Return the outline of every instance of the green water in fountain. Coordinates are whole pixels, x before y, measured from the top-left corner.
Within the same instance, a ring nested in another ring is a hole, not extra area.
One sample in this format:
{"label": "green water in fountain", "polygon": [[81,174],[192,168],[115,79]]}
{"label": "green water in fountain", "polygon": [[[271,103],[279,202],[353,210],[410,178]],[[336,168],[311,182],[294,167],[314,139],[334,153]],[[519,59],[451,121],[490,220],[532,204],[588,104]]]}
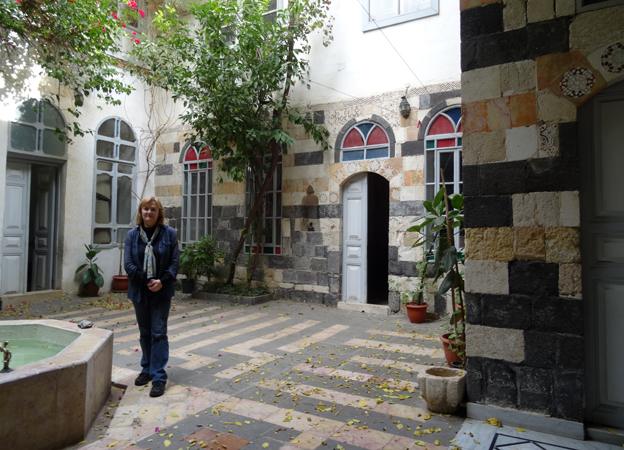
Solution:
{"label": "green water in fountain", "polygon": [[[56,355],[66,347],[78,337],[79,333],[37,323],[18,324],[4,323],[0,320],[0,344],[8,343],[8,349],[12,355],[9,365],[9,369],[15,369],[28,364]],[[0,354],[0,371],[3,366],[3,354]]]}
{"label": "green water in fountain", "polygon": [[[65,346],[65,345],[33,339],[15,339],[10,341],[8,347],[12,354],[12,358],[8,366],[12,369],[55,355],[61,351]],[[0,370],[2,365],[2,355],[0,355]]]}

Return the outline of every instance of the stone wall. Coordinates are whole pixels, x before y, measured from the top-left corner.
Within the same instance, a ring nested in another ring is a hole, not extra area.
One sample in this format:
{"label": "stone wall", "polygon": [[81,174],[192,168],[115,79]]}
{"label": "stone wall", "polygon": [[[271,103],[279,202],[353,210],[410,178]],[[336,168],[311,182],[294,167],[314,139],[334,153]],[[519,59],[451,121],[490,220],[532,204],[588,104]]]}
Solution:
{"label": "stone wall", "polygon": [[623,76],[622,53],[624,38],[624,6],[577,12],[576,0],[461,0],[462,88],[464,122],[464,176],[466,227],[466,255],[468,394],[470,401],[542,412],[561,418],[579,421],[583,419],[584,397],[584,324],[581,276],[579,193],[581,183],[576,116],[578,107],[609,83]]}
{"label": "stone wall", "polygon": [[[334,150],[323,153],[301,127],[289,125],[288,131],[296,142],[282,158],[282,255],[265,255],[260,269],[265,282],[286,298],[334,305],[340,300],[342,261],[342,215],[341,194],[344,183],[357,173],[370,172],[383,176],[389,183],[389,305],[394,312],[399,311],[399,292],[417,287],[415,263],[420,251],[411,247],[414,237],[404,231],[423,214],[422,202],[425,198],[424,177],[424,130],[435,113],[446,106],[459,104],[459,82],[410,90],[407,95],[413,109],[410,118],[402,119],[398,112],[398,104],[404,92],[391,92],[373,97],[337,103],[312,106],[315,121],[326,126],[330,133],[329,140],[333,147],[350,124],[367,119],[373,120],[385,128],[391,140],[390,158],[342,163]],[[213,235],[227,253],[232,250],[243,226],[244,208],[244,185],[225,178],[223,182],[215,182],[213,186]],[[157,158],[162,161],[156,173],[156,193],[163,198],[170,224],[177,226],[181,217],[182,169],[179,150],[184,147],[183,133],[171,133],[158,148]],[[310,217],[308,201],[311,189],[316,199],[314,217]],[[246,257],[241,255],[239,273],[243,274]],[[214,180],[225,176],[215,172]]]}

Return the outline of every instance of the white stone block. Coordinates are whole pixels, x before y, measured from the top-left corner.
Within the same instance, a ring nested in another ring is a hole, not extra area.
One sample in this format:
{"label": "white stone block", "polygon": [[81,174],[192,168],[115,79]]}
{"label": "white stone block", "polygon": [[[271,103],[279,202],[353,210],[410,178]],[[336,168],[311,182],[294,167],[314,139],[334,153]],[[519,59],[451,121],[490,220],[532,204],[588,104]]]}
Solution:
{"label": "white stone block", "polygon": [[502,95],[505,96],[516,94],[532,90],[536,87],[536,72],[535,61],[531,60],[525,60],[501,65],[501,87]]}
{"label": "white stone block", "polygon": [[402,158],[403,168],[404,171],[422,171],[424,163],[424,156],[421,155],[417,156],[407,156]]}
{"label": "white stone block", "polygon": [[533,227],[537,226],[552,227],[559,226],[560,216],[560,198],[558,192],[536,192],[538,193],[518,194],[512,195],[513,225],[516,227]]}
{"label": "white stone block", "polygon": [[525,357],[525,350],[524,331],[519,329],[498,328],[467,324],[466,329],[466,355],[469,357],[482,357],[518,363],[524,362]]}
{"label": "white stone block", "polygon": [[526,12],[526,0],[504,0],[503,19],[505,31],[522,28],[526,25],[527,21]]}
{"label": "white stone block", "polygon": [[577,108],[572,102],[562,97],[558,96],[547,90],[538,91],[537,101],[538,119],[545,122],[554,122],[559,123],[576,121]]}
{"label": "white stone block", "polygon": [[466,292],[482,293],[487,294],[509,294],[508,271],[508,267],[506,262],[471,260],[467,260],[465,263],[464,277],[465,275],[465,288]]}
{"label": "white stone block", "polygon": [[560,218],[559,222],[561,226],[572,227],[580,227],[580,208],[579,195],[578,191],[567,191],[560,193]]}
{"label": "white stone block", "polygon": [[560,194],[557,192],[535,192],[527,195],[534,196],[536,208],[535,213],[535,222],[537,226],[552,227],[559,226],[560,210]]}
{"label": "white stone block", "polygon": [[417,194],[418,190],[418,186],[404,186],[399,189],[401,189],[400,194],[400,201],[414,201],[418,200],[418,196]]}
{"label": "white stone block", "polygon": [[554,0],[528,0],[527,5],[527,19],[529,23],[538,22],[553,19],[555,16]]}
{"label": "white stone block", "polygon": [[519,127],[506,130],[506,138],[505,142],[506,152],[506,157],[507,161],[514,161],[525,160],[536,156],[538,147],[537,127],[534,125],[527,127]]}
{"label": "white stone block", "polygon": [[501,97],[501,87],[500,66],[491,66],[486,68],[477,69],[462,73],[462,94],[464,102],[470,102]]}

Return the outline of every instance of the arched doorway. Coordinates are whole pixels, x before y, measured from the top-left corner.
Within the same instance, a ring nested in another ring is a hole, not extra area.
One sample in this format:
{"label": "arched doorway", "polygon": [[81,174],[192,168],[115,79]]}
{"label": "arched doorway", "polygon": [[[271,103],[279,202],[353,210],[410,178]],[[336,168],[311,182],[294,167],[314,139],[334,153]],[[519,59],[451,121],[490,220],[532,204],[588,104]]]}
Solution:
{"label": "arched doorway", "polygon": [[356,175],[346,182],[343,188],[342,202],[343,206],[342,275],[342,302],[349,303],[388,304],[388,244],[389,222],[389,182],[383,177],[374,173],[367,172]]}
{"label": "arched doorway", "polygon": [[621,173],[624,166],[624,128],[621,121],[624,116],[624,82],[620,82],[599,94],[579,110],[580,150],[582,157],[581,224],[583,267],[583,297],[585,302],[586,360],[586,372],[587,376],[586,393],[587,418],[589,422],[624,429],[624,360],[621,356],[624,339],[624,328],[621,323],[624,318],[624,195],[624,178]]}

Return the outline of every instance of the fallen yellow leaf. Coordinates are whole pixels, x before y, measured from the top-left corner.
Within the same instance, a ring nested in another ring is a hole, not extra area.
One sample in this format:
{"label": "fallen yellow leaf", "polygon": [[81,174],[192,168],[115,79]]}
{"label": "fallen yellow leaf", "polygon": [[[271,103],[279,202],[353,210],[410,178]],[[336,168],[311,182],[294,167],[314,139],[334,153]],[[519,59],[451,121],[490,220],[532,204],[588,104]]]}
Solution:
{"label": "fallen yellow leaf", "polygon": [[502,422],[497,418],[494,417],[486,419],[486,423],[487,423],[493,426],[498,427],[502,427]]}

